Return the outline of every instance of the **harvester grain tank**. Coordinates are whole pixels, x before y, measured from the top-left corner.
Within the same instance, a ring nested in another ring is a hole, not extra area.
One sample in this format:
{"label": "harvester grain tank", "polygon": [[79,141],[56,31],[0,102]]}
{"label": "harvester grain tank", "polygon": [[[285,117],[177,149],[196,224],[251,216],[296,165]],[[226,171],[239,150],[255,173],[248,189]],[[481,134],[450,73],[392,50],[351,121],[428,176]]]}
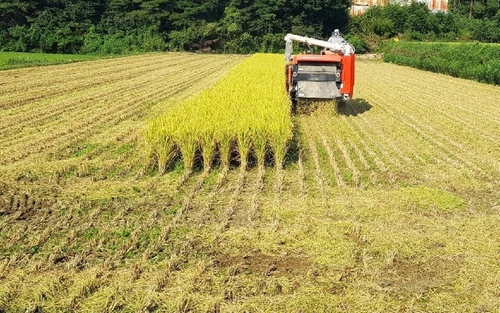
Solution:
{"label": "harvester grain tank", "polygon": [[[355,50],[353,46],[343,38],[336,29],[329,40],[325,41],[292,34],[287,34],[285,37],[286,44],[285,55],[286,65],[285,69],[286,83],[286,89],[291,97],[293,109],[299,100],[332,100],[345,101],[353,98],[355,71]],[[293,41],[307,44],[309,48],[309,52],[304,54],[293,55]],[[312,46],[316,46],[324,48],[318,54],[314,54]]]}

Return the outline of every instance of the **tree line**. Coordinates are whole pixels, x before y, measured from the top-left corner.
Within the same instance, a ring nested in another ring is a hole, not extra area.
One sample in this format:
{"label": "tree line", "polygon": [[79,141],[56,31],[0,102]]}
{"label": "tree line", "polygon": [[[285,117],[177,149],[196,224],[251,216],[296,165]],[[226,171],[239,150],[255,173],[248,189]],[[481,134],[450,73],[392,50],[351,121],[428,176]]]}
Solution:
{"label": "tree line", "polygon": [[454,43],[432,42],[395,42],[385,41],[381,48],[384,53],[383,58],[384,61],[448,75],[496,85],[500,85],[500,59],[498,58],[500,50],[498,46],[485,43],[471,42]]}
{"label": "tree line", "polygon": [[149,0],[53,0],[39,1],[3,0],[0,4],[0,48],[5,51],[36,51],[56,53],[117,53],[171,50],[204,51],[213,51],[233,53],[249,53],[259,51],[277,51],[284,46],[283,35],[290,32],[306,35],[327,37],[334,28],[347,29],[350,0]]}
{"label": "tree line", "polygon": [[130,0],[47,0],[43,1],[3,0],[0,4],[0,51],[30,51],[56,53],[80,53],[117,54],[137,52],[176,50],[189,51],[213,51],[226,53],[281,52],[284,46],[283,37],[287,32],[326,39],[335,28],[339,28],[355,46],[360,53],[376,49],[379,43],[387,39],[397,37],[403,40],[432,41],[463,41],[474,40],[488,42],[500,42],[500,0],[450,0],[448,13],[430,11],[425,4],[415,2],[403,5],[393,3],[383,7],[371,7],[364,15],[349,18],[350,0]]}
{"label": "tree line", "polygon": [[391,3],[386,6],[378,6],[368,9],[366,13],[352,18],[349,23],[349,33],[359,52],[376,49],[380,43],[389,38],[396,38],[407,41],[465,41],[500,42],[500,0],[448,0],[449,12],[431,12],[425,3],[415,2],[403,6],[397,3]]}

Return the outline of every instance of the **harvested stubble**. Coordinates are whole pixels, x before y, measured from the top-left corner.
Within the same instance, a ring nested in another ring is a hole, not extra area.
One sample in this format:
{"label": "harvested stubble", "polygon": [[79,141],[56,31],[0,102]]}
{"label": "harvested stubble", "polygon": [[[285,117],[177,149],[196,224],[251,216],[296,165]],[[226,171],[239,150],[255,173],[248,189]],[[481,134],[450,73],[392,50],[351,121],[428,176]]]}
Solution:
{"label": "harvested stubble", "polygon": [[267,152],[272,152],[277,169],[282,167],[287,146],[292,137],[292,122],[290,116],[290,103],[283,86],[282,55],[256,54],[239,64],[224,78],[211,88],[187,100],[149,123],[146,136],[151,156],[158,162],[159,172],[163,174],[170,164],[180,152],[186,172],[192,171],[197,151],[202,152],[204,169],[208,171],[216,152],[220,155],[222,167],[228,167],[233,151],[239,152],[242,168],[246,168],[249,155],[254,154],[259,167],[263,167]]}

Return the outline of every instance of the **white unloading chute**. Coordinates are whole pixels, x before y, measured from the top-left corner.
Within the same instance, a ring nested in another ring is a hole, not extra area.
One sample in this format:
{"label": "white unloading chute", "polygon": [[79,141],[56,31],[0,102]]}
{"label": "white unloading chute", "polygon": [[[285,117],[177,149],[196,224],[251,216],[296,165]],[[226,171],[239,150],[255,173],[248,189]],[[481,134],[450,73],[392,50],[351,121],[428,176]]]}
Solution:
{"label": "white unloading chute", "polygon": [[342,54],[347,56],[356,52],[353,46],[345,40],[341,42],[330,42],[313,38],[302,36],[296,35],[289,33],[284,38],[286,42],[285,55],[285,59],[290,62],[293,51],[293,41],[305,43],[309,46],[318,46],[336,53]]}

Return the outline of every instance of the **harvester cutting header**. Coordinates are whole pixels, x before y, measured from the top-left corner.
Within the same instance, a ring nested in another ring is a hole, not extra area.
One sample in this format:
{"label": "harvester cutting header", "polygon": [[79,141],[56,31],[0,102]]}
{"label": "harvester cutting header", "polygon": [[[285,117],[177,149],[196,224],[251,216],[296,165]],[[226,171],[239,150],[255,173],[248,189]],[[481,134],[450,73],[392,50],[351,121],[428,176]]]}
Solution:
{"label": "harvester cutting header", "polygon": [[[329,40],[325,41],[292,34],[288,34],[284,37],[286,42],[285,57],[287,62],[285,71],[286,79],[286,88],[292,101],[292,105],[295,107],[298,101],[304,99],[335,100],[348,100],[353,97],[355,66],[355,48],[343,38],[338,30],[335,30]],[[308,54],[293,55],[293,41],[307,44],[309,48]],[[323,48],[319,54],[313,54],[313,50],[312,46],[318,46]]]}

